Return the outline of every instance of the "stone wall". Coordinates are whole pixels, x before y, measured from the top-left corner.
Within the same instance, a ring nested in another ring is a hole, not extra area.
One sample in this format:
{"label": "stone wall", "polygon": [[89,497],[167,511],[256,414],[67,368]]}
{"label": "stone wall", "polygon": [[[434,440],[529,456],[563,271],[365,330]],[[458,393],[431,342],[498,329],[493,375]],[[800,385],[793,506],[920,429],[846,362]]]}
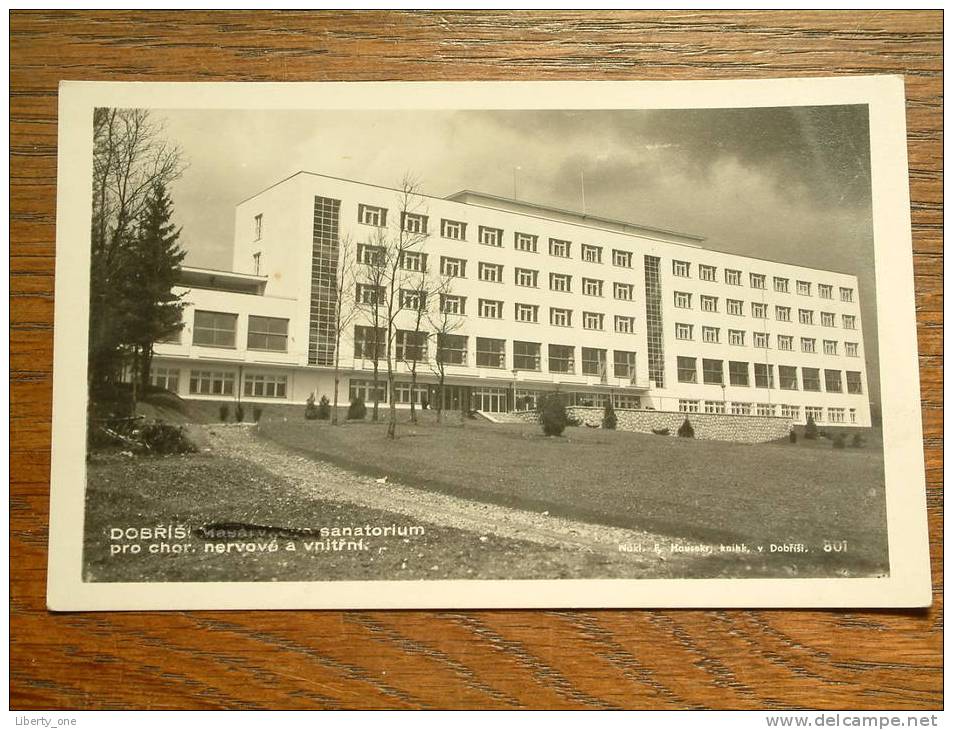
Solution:
{"label": "stone wall", "polygon": [[[668,428],[670,437],[677,437],[677,432],[687,416],[692,426],[696,439],[726,441],[742,443],[761,443],[786,438],[792,426],[792,420],[779,417],[697,413],[689,414],[667,411],[616,409],[617,430],[647,433]],[[604,409],[592,407],[568,407],[570,417],[590,426],[601,426]],[[537,411],[510,413],[513,418],[530,423],[538,422]]]}

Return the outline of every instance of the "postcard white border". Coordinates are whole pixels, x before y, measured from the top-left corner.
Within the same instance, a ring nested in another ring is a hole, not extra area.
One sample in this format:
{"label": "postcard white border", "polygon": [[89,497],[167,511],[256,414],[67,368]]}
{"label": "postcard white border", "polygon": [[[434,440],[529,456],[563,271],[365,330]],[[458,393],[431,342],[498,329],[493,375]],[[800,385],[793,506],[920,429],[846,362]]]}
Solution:
{"label": "postcard white border", "polygon": [[[728,81],[603,82],[159,83],[61,82],[59,113],[51,501],[47,603],[50,610],[140,610],[144,609],[363,608],[830,607],[923,607],[931,604],[931,587],[914,295],[903,78],[895,76]],[[82,582],[88,310],[89,229],[91,192],[92,110],[98,106],[209,109],[612,109],[763,107],[836,104],[869,104],[875,254],[890,576],[878,579],[656,579],[569,580],[113,583]]]}

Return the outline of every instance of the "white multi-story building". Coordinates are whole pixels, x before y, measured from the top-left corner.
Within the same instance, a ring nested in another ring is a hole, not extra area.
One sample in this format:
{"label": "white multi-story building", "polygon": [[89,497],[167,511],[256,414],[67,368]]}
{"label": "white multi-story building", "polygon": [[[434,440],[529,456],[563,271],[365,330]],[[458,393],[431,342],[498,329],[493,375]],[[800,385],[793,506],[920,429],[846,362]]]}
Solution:
{"label": "white multi-story building", "polygon": [[[153,381],[185,397],[303,403],[309,395],[333,395],[335,285],[340,247],[346,240],[358,258],[355,298],[368,303],[376,295],[367,271],[375,246],[409,230],[420,243],[402,263],[401,299],[408,306],[397,315],[393,348],[398,381],[393,393],[387,393],[381,364],[381,402],[436,404],[436,360],[446,365],[445,406],[494,412],[530,407],[541,392],[559,389],[574,405],[602,405],[611,397],[616,407],[785,417],[802,424],[810,414],[820,424],[871,425],[857,277],[705,249],[702,238],[468,191],[442,198],[417,196],[411,213],[400,190],[300,172],[236,206],[233,271],[182,268],[178,291],[186,293],[185,326],[176,341],[157,344]],[[372,305],[358,304],[356,317],[340,344],[341,403],[359,395],[372,402]],[[450,311],[454,329],[436,338],[430,331],[418,359],[418,390],[412,394],[408,375],[415,345],[414,283],[423,274],[445,286],[423,306]]]}

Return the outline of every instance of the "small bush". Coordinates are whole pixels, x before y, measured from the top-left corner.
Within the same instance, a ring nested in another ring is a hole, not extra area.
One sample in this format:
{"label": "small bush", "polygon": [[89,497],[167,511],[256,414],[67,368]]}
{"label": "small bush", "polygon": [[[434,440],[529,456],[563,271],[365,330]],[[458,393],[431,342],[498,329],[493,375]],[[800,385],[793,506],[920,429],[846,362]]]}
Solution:
{"label": "small bush", "polygon": [[851,445],[854,448],[862,448],[864,445],[864,441],[860,433],[855,433],[852,438]]}
{"label": "small bush", "polygon": [[811,416],[808,416],[805,428],[804,434],[804,438],[808,440],[816,440],[818,436],[818,429],[816,424]]}
{"label": "small bush", "polygon": [[790,443],[797,443],[797,434],[795,430],[791,429],[789,433],[789,439]]}
{"label": "small bush", "polygon": [[317,418],[320,420],[329,420],[331,415],[331,407],[330,402],[326,395],[322,395],[317,408]]}
{"label": "small bush", "polygon": [[540,420],[545,436],[558,436],[562,434],[569,422],[569,418],[564,404],[561,398],[558,394],[552,394],[541,397],[540,408]]}
{"label": "small bush", "polygon": [[352,400],[348,409],[347,418],[350,420],[362,420],[366,418],[367,409],[362,397],[359,396]]}
{"label": "small bush", "polygon": [[219,415],[220,421],[224,423],[228,421],[229,411],[229,405],[224,404],[219,407]]}
{"label": "small bush", "polygon": [[602,421],[602,429],[615,430],[617,425],[617,418],[611,400],[607,400],[604,410]]}
{"label": "small bush", "polygon": [[263,408],[259,406],[255,406],[253,409],[253,419],[255,423],[260,422],[261,417],[263,413]]}
{"label": "small bush", "polygon": [[832,447],[836,449],[844,449],[846,445],[846,440],[844,434],[837,434],[834,438],[832,442]]}
{"label": "small bush", "polygon": [[654,429],[653,427],[652,432],[655,435],[663,436],[667,436],[670,434],[670,430],[668,428]]}
{"label": "small bush", "polygon": [[683,423],[679,428],[677,433],[679,437],[686,438],[694,438],[694,430],[688,418],[686,417]]}
{"label": "small bush", "polygon": [[244,420],[244,409],[242,405],[238,404],[235,408],[235,419],[236,423],[242,423]]}
{"label": "small bush", "polygon": [[312,392],[306,400],[306,405],[304,417],[308,420],[316,420],[318,417],[318,408],[315,403],[314,395]]}
{"label": "small bush", "polygon": [[194,443],[188,438],[183,428],[163,423],[156,423],[144,425],[138,434],[138,439],[149,452],[162,455],[169,454],[192,453],[198,450]]}

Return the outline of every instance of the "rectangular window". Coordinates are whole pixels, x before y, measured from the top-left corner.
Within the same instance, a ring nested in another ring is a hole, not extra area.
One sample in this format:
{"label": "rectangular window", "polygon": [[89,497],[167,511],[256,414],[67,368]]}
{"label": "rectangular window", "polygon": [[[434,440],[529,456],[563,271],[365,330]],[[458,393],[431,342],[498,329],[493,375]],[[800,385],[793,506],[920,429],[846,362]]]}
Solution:
{"label": "rectangular window", "polygon": [[571,327],[572,310],[559,308],[554,308],[550,307],[550,321],[551,325],[563,327]]}
{"label": "rectangular window", "polygon": [[789,281],[787,278],[777,277],[773,277],[774,291],[782,293],[789,293]]}
{"label": "rectangular window", "polygon": [[190,394],[209,395],[219,395],[230,396],[234,394],[235,378],[235,372],[221,371],[191,370],[190,375],[190,385],[189,390]]}
{"label": "rectangular window", "polygon": [[741,270],[724,269],[724,273],[725,283],[730,285],[734,285],[741,286]]}
{"label": "rectangular window", "polygon": [[769,389],[774,387],[774,380],[773,365],[762,363],[754,363],[755,387]]}
{"label": "rectangular window", "polygon": [[845,415],[845,408],[837,408],[831,407],[827,409],[828,415],[828,419],[830,423],[843,423]]}
{"label": "rectangular window", "polygon": [[752,302],[751,306],[752,312],[752,317],[756,318],[765,319],[767,318],[767,304],[763,303],[756,302]]}
{"label": "rectangular window", "polygon": [[811,295],[811,284],[810,282],[798,280],[796,283],[797,291],[798,295],[809,296]]}
{"label": "rectangular window", "polygon": [[837,341],[825,340],[823,342],[824,354],[837,356]]}
{"label": "rectangular window", "polygon": [[720,340],[720,329],[715,327],[706,326],[702,326],[702,341],[708,343],[718,343]]}
{"label": "rectangular window", "polygon": [[554,291],[565,292],[571,292],[571,276],[566,274],[550,273],[550,289]]}
{"label": "rectangular window", "polygon": [[795,405],[790,405],[782,404],[780,408],[782,417],[797,421],[800,421],[800,407]]}
{"label": "rectangular window", "polygon": [[358,205],[358,221],[362,224],[378,227],[382,227],[386,225],[386,216],[387,210],[384,208],[362,204]]}
{"label": "rectangular window", "polygon": [[743,362],[729,361],[729,383],[733,386],[740,386],[749,387],[749,363]]}
{"label": "rectangular window", "polygon": [[606,374],[607,350],[603,349],[582,347],[582,374],[592,376],[604,377]]}
{"label": "rectangular window", "polygon": [[155,387],[164,389],[174,393],[178,393],[179,375],[179,370],[175,368],[159,367],[153,366],[150,372],[150,384]]}
{"label": "rectangular window", "polygon": [[427,360],[427,351],[428,333],[421,331],[402,330],[397,329],[395,339],[395,356],[398,361],[409,362],[421,362]]}
{"label": "rectangular window", "polygon": [[825,377],[825,390],[828,392],[839,393],[843,391],[841,372],[840,370],[825,369],[824,373]]}
{"label": "rectangular window", "polygon": [[854,315],[845,315],[842,314],[843,328],[852,330],[856,328],[856,320]]}
{"label": "rectangular window", "polygon": [[857,421],[857,413],[856,409],[852,408],[850,409],[849,410],[849,415],[850,423],[856,423]]}
{"label": "rectangular window", "polygon": [[412,396],[412,386],[410,382],[394,382],[394,399],[396,403],[405,404],[409,404],[413,402],[420,405],[428,401],[429,389],[428,385],[417,385],[413,389],[413,399]]}
{"label": "rectangular window", "polygon": [[833,287],[830,285],[822,284],[818,284],[818,296],[825,299],[832,299],[832,295]]}
{"label": "rectangular window", "polygon": [[842,302],[853,302],[853,289],[845,287],[840,287],[840,297]]}
{"label": "rectangular window", "polygon": [[602,263],[602,247],[594,246],[595,245],[581,244],[581,250],[582,260],[591,263]]}
{"label": "rectangular window", "polygon": [[675,338],[681,340],[693,340],[693,325],[682,323],[675,323]]}
{"label": "rectangular window", "polygon": [[797,367],[778,365],[779,385],[780,389],[787,390],[798,390]]}
{"label": "rectangular window", "polygon": [[375,393],[374,380],[354,379],[349,379],[349,400],[354,400],[360,397],[365,403],[382,402],[387,402],[387,384],[386,380],[379,381]]}
{"label": "rectangular window", "polygon": [[399,303],[401,308],[414,311],[426,309],[426,292],[422,290],[401,289],[399,294],[400,298]]}
{"label": "rectangular window", "polygon": [[710,414],[724,414],[726,405],[724,401],[705,401],[705,413]]}
{"label": "rectangular window", "polygon": [[541,371],[541,344],[529,342],[513,341],[513,368],[517,370],[536,371]]}
{"label": "rectangular window", "polygon": [[441,219],[441,237],[453,240],[465,240],[466,236],[466,223],[464,222],[445,219]]}
{"label": "rectangular window", "polygon": [[817,407],[805,406],[805,418],[813,420],[816,423],[823,421],[823,408]]}
{"label": "rectangular window", "polygon": [[520,322],[535,323],[538,321],[538,306],[524,303],[515,303],[515,319]]}
{"label": "rectangular window", "polygon": [[385,299],[385,288],[382,286],[376,286],[371,284],[359,283],[356,286],[356,300],[359,304],[370,305],[382,304]]}
{"label": "rectangular window", "polygon": [[675,307],[680,308],[691,308],[691,300],[692,296],[691,293],[675,291],[674,293]]}
{"label": "rectangular window", "polygon": [[827,327],[835,327],[835,314],[830,312],[821,312],[821,325]]}
{"label": "rectangular window", "polygon": [[261,270],[261,251],[252,254],[253,258],[253,262],[254,274],[259,277]]}
{"label": "rectangular window", "polygon": [[440,312],[448,314],[465,315],[466,311],[466,297],[457,295],[445,294],[440,294]]}
{"label": "rectangular window", "polygon": [[380,265],[383,261],[385,253],[384,247],[364,244],[358,244],[357,249],[357,259],[359,263],[374,266]]}
{"label": "rectangular window", "polygon": [[584,278],[582,280],[583,294],[591,296],[602,296],[603,281],[594,279]]}
{"label": "rectangular window", "polygon": [[289,319],[249,315],[248,324],[248,334],[247,345],[248,349],[281,352],[287,352],[288,329]]}
{"label": "rectangular window", "polygon": [[776,318],[778,321],[789,322],[791,321],[791,308],[786,306],[776,306],[775,308]]}
{"label": "rectangular window", "polygon": [[468,337],[464,335],[446,334],[438,334],[437,343],[437,357],[440,362],[444,364],[466,366],[468,359],[468,354],[467,350],[468,342]]}
{"label": "rectangular window", "polygon": [[632,334],[635,330],[635,318],[631,316],[615,315],[614,322],[615,320],[615,332],[625,334]]}
{"label": "rectangular window", "polygon": [[548,366],[549,372],[562,373],[570,374],[574,372],[574,347],[565,345],[551,344],[548,347]]}
{"label": "rectangular window", "polygon": [[479,244],[497,247],[502,247],[503,233],[501,229],[484,226],[479,226],[478,232],[479,232],[478,238]]}
{"label": "rectangular window", "polygon": [[525,233],[516,232],[514,235],[514,248],[520,251],[536,253],[538,250],[538,236]]}
{"label": "rectangular window", "polygon": [[634,381],[636,374],[636,352],[616,350],[614,352],[614,376],[618,378],[626,378]]}
{"label": "rectangular window", "polygon": [[532,287],[534,288],[538,286],[538,272],[535,270],[520,268],[515,268],[515,281],[516,285],[526,287]]}
{"label": "rectangular window", "polygon": [[632,252],[613,249],[613,264],[616,266],[628,268],[632,268]]}
{"label": "rectangular window", "polygon": [[478,304],[478,313],[480,317],[486,318],[501,319],[503,315],[503,302],[498,300],[479,299]]}
{"label": "rectangular window", "polygon": [[688,413],[699,413],[699,401],[690,399],[679,399],[678,408],[679,412]]}
{"label": "rectangular window", "polygon": [[401,212],[401,227],[403,231],[413,234],[422,235],[427,235],[428,217],[425,215],[406,212]]}
{"label": "rectangular window", "polygon": [[805,338],[801,337],[801,351],[807,353],[816,353],[816,340],[812,338]]}
{"label": "rectangular window", "polygon": [[604,316],[602,313],[588,312],[583,312],[583,328],[591,330],[602,330],[604,327]]}
{"label": "rectangular window", "polygon": [[677,373],[678,381],[684,383],[697,383],[697,358],[677,356]]}
{"label": "rectangular window", "polygon": [[728,315],[743,316],[743,300],[726,299],[726,304]]}
{"label": "rectangular window", "polygon": [[690,263],[685,261],[673,260],[673,275],[679,277],[690,277]]}
{"label": "rectangular window", "polygon": [[235,348],[236,344],[237,314],[195,310],[194,316],[193,337],[193,345],[227,348]]}
{"label": "rectangular window", "polygon": [[483,262],[479,262],[478,267],[479,280],[495,283],[501,283],[503,275],[503,265]]}
{"label": "rectangular window", "polygon": [[618,282],[614,282],[613,286],[614,298],[621,300],[630,301],[633,299],[634,293],[634,286],[631,284],[627,284]]}
{"label": "rectangular window", "polygon": [[816,392],[821,390],[820,379],[820,373],[819,369],[813,368],[806,368],[802,367],[802,386],[805,391],[812,391]]}
{"label": "rectangular window", "polygon": [[799,320],[800,324],[813,325],[813,311],[811,310],[799,309]]}
{"label": "rectangular window", "polygon": [[404,251],[400,255],[400,266],[403,270],[415,272],[425,272],[426,268],[427,254],[419,252]]}
{"label": "rectangular window", "polygon": [[466,265],[466,260],[464,259],[441,256],[441,275],[449,277],[463,278],[467,275],[465,273]]}
{"label": "rectangular window", "polygon": [[386,330],[380,327],[376,328],[376,339],[375,336],[375,328],[369,326],[355,325],[354,330],[354,357],[360,359],[367,359],[371,360],[383,358],[386,353]]}
{"label": "rectangular window", "polygon": [[287,375],[271,375],[246,373],[244,376],[244,395],[248,397],[281,398],[287,398]]}
{"label": "rectangular window", "polygon": [[723,361],[712,359],[702,359],[703,375],[703,380],[704,384],[716,384],[720,385],[724,383],[723,370]]}
{"label": "rectangular window", "polygon": [[698,268],[699,275],[699,279],[706,281],[714,282],[716,279],[716,267],[708,265],[700,264]]}
{"label": "rectangular window", "polygon": [[852,342],[845,342],[845,354],[849,357],[859,357],[858,347],[858,343]]}
{"label": "rectangular window", "polygon": [[793,336],[785,335],[777,335],[777,346],[779,350],[793,351]]}
{"label": "rectangular window", "polygon": [[477,337],[476,346],[476,363],[477,367],[502,369],[505,368],[505,340],[489,338]]}
{"label": "rectangular window", "polygon": [[741,346],[745,346],[745,332],[741,330],[728,329],[728,339],[729,345]]}
{"label": "rectangular window", "polygon": [[[846,371],[847,392],[850,394],[863,394],[862,376],[860,371]],[[174,389],[170,388],[168,389],[172,390]]]}
{"label": "rectangular window", "polygon": [[570,256],[571,242],[566,240],[550,238],[549,241],[549,251],[550,255],[554,256],[567,258]]}
{"label": "rectangular window", "polygon": [[752,273],[749,275],[750,287],[757,289],[762,289],[762,290],[766,288],[766,276],[763,274]]}
{"label": "rectangular window", "polygon": [[701,305],[701,310],[704,312],[717,313],[718,309],[717,302],[718,304],[718,298],[713,296],[701,295],[700,299]]}
{"label": "rectangular window", "polygon": [[263,214],[258,214],[254,216],[254,240],[257,241],[261,239],[262,235]]}
{"label": "rectangular window", "polygon": [[753,346],[759,348],[763,348],[765,349],[770,347],[770,338],[769,333],[763,332],[753,332]]}
{"label": "rectangular window", "polygon": [[750,415],[751,411],[751,404],[744,402],[732,402],[731,407],[731,415]]}

